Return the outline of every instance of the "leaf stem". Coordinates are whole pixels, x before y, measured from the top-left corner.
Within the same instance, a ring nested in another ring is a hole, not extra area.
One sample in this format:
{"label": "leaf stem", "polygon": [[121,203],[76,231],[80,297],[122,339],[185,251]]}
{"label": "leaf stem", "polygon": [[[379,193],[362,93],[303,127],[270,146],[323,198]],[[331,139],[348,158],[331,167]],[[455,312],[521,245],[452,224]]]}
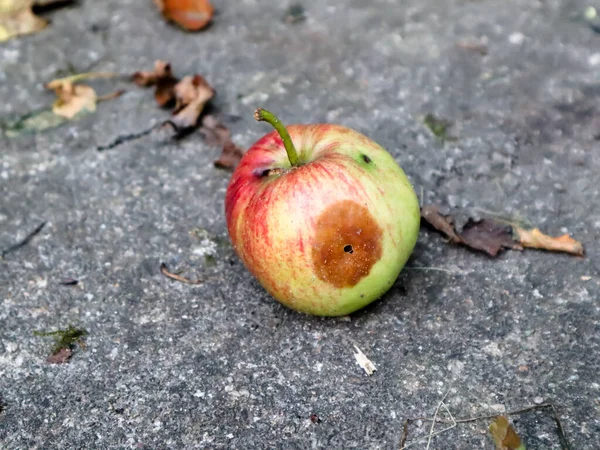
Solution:
{"label": "leaf stem", "polygon": [[267,122],[272,125],[279,134],[282,140],[289,160],[292,167],[295,167],[300,165],[298,154],[290,136],[284,124],[279,119],[279,118],[267,110],[261,108],[255,109],[254,116],[255,120]]}

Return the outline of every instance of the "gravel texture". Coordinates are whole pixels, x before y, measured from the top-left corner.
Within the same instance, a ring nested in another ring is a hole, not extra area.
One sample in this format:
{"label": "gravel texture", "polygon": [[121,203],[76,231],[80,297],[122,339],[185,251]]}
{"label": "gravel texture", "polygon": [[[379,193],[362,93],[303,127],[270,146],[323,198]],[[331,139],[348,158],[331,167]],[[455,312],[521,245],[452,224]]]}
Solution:
{"label": "gravel texture", "polygon": [[[350,449],[399,449],[404,419],[433,415],[442,398],[455,419],[494,414],[548,402],[555,404],[572,449],[597,449],[600,432],[600,184],[600,29],[582,18],[587,1],[529,0],[302,1],[307,20],[291,25],[282,20],[288,4],[262,0],[212,1],[218,12],[210,29],[188,34],[163,21],[151,1],[85,0],[47,14],[53,23],[42,32],[0,44],[0,180],[0,249],[9,247],[45,220],[47,225],[26,245],[0,261],[0,444],[1,449]],[[222,202],[230,173],[212,167],[220,149],[206,146],[198,132],[178,141],[156,132],[103,152],[95,150],[120,135],[136,133],[166,119],[169,113],[156,107],[151,92],[118,80],[95,83],[101,93],[120,87],[128,90],[121,98],[99,104],[97,112],[40,133],[6,134],[10,121],[49,106],[54,98],[42,85],[56,76],[91,70],[127,72],[151,68],[155,59],[171,60],[176,74],[202,73],[218,92],[215,102],[239,145],[248,147],[269,128],[252,120],[254,107],[268,107],[288,123],[334,122],[358,129],[388,149],[402,165],[423,201],[461,210],[464,216],[490,213],[525,220],[550,234],[571,233],[587,247],[585,259],[537,251],[505,252],[498,260],[446,244],[437,233],[423,229],[413,256],[390,292],[376,303],[348,318],[322,319],[296,314],[273,301],[236,259],[226,234]],[[549,409],[514,416],[515,426],[529,449],[564,449]],[[52,340],[34,335],[35,330],[54,330],[70,324],[87,329],[86,350],[77,350],[67,365],[45,363]],[[433,438],[429,449],[494,449],[486,420],[464,424]],[[427,113],[450,121],[449,138],[442,143],[422,123]],[[205,277],[203,285],[188,285],[167,279],[158,272],[161,261],[191,277]],[[406,443],[425,449],[430,421],[412,422]],[[353,359],[356,344],[378,369],[369,378]],[[81,281],[76,287],[59,284],[69,276]]]}

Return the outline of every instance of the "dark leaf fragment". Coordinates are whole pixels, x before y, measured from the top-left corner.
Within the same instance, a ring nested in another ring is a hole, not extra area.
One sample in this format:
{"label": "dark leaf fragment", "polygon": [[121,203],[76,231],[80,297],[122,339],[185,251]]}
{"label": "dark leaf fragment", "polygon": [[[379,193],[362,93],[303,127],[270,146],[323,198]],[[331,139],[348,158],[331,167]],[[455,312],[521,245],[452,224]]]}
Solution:
{"label": "dark leaf fragment", "polygon": [[464,245],[473,249],[482,251],[494,257],[504,248],[519,250],[523,250],[522,246],[513,240],[512,235],[512,226],[489,219],[474,220],[470,218],[463,228],[460,237]]}
{"label": "dark leaf fragment", "polygon": [[233,169],[236,167],[244,153],[244,151],[235,144],[231,139],[231,131],[215,117],[211,115],[208,115],[203,118],[200,130],[204,137],[207,144],[213,146],[218,146],[222,147],[222,155],[214,163],[215,167],[223,169]]}
{"label": "dark leaf fragment", "polygon": [[133,74],[132,78],[135,83],[143,87],[156,86],[155,91],[155,98],[160,107],[165,107],[172,103],[175,99],[175,85],[180,81],[175,77],[173,75],[170,63],[158,59],[155,63],[154,71],[150,72],[139,71]]}
{"label": "dark leaf fragment", "polygon": [[224,144],[221,156],[216,160],[214,162],[215,167],[223,169],[233,169],[236,167],[244,153],[242,150],[231,141],[228,141]]}

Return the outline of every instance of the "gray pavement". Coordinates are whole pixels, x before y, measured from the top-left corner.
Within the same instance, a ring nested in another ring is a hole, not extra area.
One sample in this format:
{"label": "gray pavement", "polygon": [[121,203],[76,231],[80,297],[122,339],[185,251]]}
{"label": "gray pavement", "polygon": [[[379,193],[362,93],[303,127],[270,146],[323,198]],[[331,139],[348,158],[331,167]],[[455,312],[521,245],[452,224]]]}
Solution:
{"label": "gray pavement", "polygon": [[[0,248],[7,248],[46,219],[48,225],[29,243],[0,262],[0,449],[264,449],[399,449],[404,419],[432,415],[443,397],[454,418],[496,414],[546,402],[555,404],[573,450],[598,449],[600,436],[600,243],[600,34],[580,17],[590,1],[514,0],[302,1],[308,19],[290,26],[281,20],[288,5],[264,0],[213,1],[218,13],[210,30],[188,34],[162,20],[150,1],[86,1],[50,13],[52,24],[41,33],[0,43],[0,124],[49,106],[54,98],[42,85],[54,77],[89,70],[128,72],[151,68],[155,59],[171,60],[176,74],[201,73],[218,90],[215,105],[227,119],[236,142],[246,148],[269,129],[251,118],[255,106],[268,107],[288,123],[333,122],[356,128],[384,146],[397,158],[425,202],[461,209],[465,215],[486,211],[523,219],[551,234],[569,232],[585,244],[585,259],[536,251],[508,252],[496,259],[445,244],[439,235],[424,229],[408,266],[386,297],[349,318],[325,319],[302,316],[275,303],[241,265],[227,241],[222,202],[230,173],[212,167],[219,150],[206,145],[198,132],[176,142],[158,132],[100,153],[95,149],[122,134],[135,133],[164,120],[169,115],[155,106],[151,92],[118,81],[128,92],[118,99],[100,104],[96,113],[42,133],[0,137]],[[51,340],[32,335],[34,331],[63,328],[70,324],[88,329],[87,346],[63,366],[45,363]],[[513,418],[528,449],[563,449],[552,415],[542,409]],[[430,449],[494,449],[485,420],[461,425],[432,439]],[[449,120],[454,140],[441,143],[422,123],[428,112]],[[161,262],[190,276],[202,275],[208,282],[194,287],[164,278],[158,270]],[[430,422],[411,423],[407,443],[424,450]],[[353,358],[355,344],[375,363],[378,372],[368,378]],[[467,43],[484,44],[487,55],[465,48]],[[77,287],[58,284],[67,276],[81,280]],[[115,88],[109,81],[98,90]]]}

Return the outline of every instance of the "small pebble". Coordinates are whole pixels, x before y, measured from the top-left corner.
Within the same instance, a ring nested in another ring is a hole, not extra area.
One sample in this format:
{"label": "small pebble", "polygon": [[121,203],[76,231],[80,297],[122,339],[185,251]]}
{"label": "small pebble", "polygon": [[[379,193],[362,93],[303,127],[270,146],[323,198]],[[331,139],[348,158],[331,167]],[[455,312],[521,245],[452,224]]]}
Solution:
{"label": "small pebble", "polygon": [[510,35],[508,39],[511,44],[516,45],[521,45],[524,41],[525,37],[522,33],[518,32],[515,32]]}

